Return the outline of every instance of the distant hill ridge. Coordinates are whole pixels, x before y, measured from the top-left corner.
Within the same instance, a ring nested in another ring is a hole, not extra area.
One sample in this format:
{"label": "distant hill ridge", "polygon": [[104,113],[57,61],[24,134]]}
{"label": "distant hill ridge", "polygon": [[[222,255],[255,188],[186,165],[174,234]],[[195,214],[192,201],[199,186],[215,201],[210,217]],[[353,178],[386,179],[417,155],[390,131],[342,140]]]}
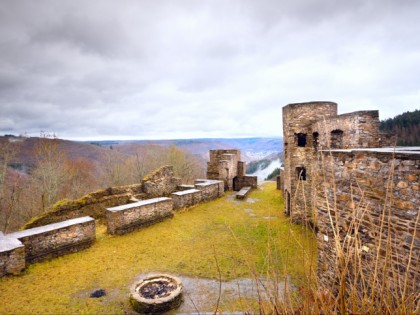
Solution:
{"label": "distant hill ridge", "polygon": [[89,143],[105,147],[112,147],[120,152],[129,154],[137,145],[152,145],[169,146],[174,145],[193,154],[199,155],[204,159],[208,160],[208,151],[211,149],[227,149],[231,148],[241,150],[242,158],[247,161],[258,159],[274,153],[277,153],[283,151],[283,141],[281,137],[275,138],[253,137],[255,138],[214,138],[192,139],[157,140],[144,140],[96,141],[89,141]]}
{"label": "distant hill ridge", "polygon": [[[235,148],[241,150],[243,160],[249,161],[264,157],[268,155],[277,153],[283,151],[283,143],[282,138],[245,138],[231,139],[227,138],[225,139],[188,139],[166,140],[129,140],[82,141],[74,141],[59,139],[42,139],[46,140],[58,142],[58,149],[64,151],[69,159],[74,159],[83,158],[87,160],[97,162],[103,159],[105,153],[112,156],[115,159],[123,158],[137,153],[139,148],[146,149],[147,145],[169,146],[174,145],[186,151],[199,156],[205,161],[209,160],[208,153],[210,149],[222,149]],[[11,162],[13,165],[31,167],[36,163],[34,153],[35,144],[39,141],[40,137],[28,137],[0,136],[0,145],[7,141],[14,142],[15,146],[16,152]],[[251,154],[257,154],[255,157]],[[260,158],[258,154],[262,155]]]}

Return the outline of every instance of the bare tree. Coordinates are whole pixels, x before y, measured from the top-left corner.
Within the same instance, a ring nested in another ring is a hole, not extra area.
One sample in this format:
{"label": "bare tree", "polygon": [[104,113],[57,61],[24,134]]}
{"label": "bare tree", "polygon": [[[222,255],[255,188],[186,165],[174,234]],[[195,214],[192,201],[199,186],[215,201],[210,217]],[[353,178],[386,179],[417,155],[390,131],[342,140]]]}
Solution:
{"label": "bare tree", "polygon": [[36,160],[36,166],[32,172],[32,177],[36,184],[40,193],[41,207],[43,211],[47,210],[50,206],[63,197],[63,187],[68,179],[68,175],[65,170],[65,164],[67,160],[67,156],[65,152],[59,148],[59,140],[53,135],[52,137],[43,135],[45,136],[39,138],[36,145],[35,144],[34,152]]}

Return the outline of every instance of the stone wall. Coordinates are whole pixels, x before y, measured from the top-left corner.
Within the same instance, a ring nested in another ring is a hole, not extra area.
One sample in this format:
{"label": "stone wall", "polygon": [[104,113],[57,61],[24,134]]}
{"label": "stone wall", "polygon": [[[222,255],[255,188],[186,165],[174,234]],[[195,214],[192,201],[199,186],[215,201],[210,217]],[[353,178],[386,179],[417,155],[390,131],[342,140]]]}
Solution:
{"label": "stone wall", "polygon": [[284,167],[280,167],[279,174],[280,175],[276,176],[276,189],[283,191],[284,189]]}
{"label": "stone wall", "polygon": [[337,115],[337,104],[332,102],[310,102],[306,103],[289,104],[283,108],[283,129],[284,151],[284,184],[285,212],[290,215],[293,222],[301,223],[313,220],[314,209],[313,208],[311,191],[312,187],[312,166],[314,149],[313,144],[315,140],[312,129],[312,124],[319,120],[323,120]]}
{"label": "stone wall", "polygon": [[[366,284],[370,284],[369,279],[373,274],[378,262],[380,283],[384,283],[383,274],[394,288],[399,288],[407,274],[409,293],[420,293],[420,220],[417,224],[419,213],[420,187],[420,147],[418,151],[397,151],[394,155],[393,150],[335,150],[322,152],[317,166],[319,171],[316,187],[316,207],[318,211],[317,225],[318,229],[318,275],[321,285],[336,292],[341,269],[338,260],[334,235],[334,229],[340,244],[348,253],[350,264],[358,259],[363,272],[354,274],[351,266],[348,276],[349,281],[361,282],[363,276]],[[409,264],[410,250],[412,252],[410,266]],[[371,290],[370,286],[364,289]]]}
{"label": "stone wall", "polygon": [[201,191],[202,195],[202,200],[203,202],[213,200],[223,196],[225,187],[225,182],[220,180],[205,180],[199,179],[195,181],[195,187],[196,189]]}
{"label": "stone wall", "polygon": [[310,102],[312,103],[292,104],[283,107],[283,122],[285,157],[284,170],[278,179],[278,185],[282,186],[282,176],[284,180],[284,200],[286,212],[294,222],[308,223],[316,228],[318,241],[318,275],[320,286],[338,295],[338,284],[356,284],[357,294],[372,291],[372,277],[377,269],[375,289],[391,291],[392,299],[401,300],[402,284],[408,280],[406,295],[420,293],[420,238],[419,210],[420,198],[420,148],[383,148],[395,145],[395,136],[379,132],[379,120],[377,111],[361,111],[340,115],[336,114],[336,104],[327,102]]}
{"label": "stone wall", "polygon": [[[335,149],[362,148],[380,147],[379,126],[379,113],[376,109],[375,111],[359,111],[336,116],[326,117],[316,122],[312,126],[312,133],[318,133],[318,140],[312,144],[314,147],[318,146],[318,149],[326,149],[330,148]],[[336,145],[332,133],[335,131],[342,131],[340,143]]]}
{"label": "stone wall", "polygon": [[240,160],[241,155],[239,150],[233,149],[227,150],[210,150],[210,160],[208,163],[207,178],[213,180],[222,180],[224,183],[224,190],[231,190],[238,191],[247,186],[254,188],[257,188],[257,176],[246,176],[246,163]]}
{"label": "stone wall", "polygon": [[112,207],[129,203],[134,198],[141,200],[148,199],[156,197],[167,196],[176,191],[178,186],[182,181],[178,178],[174,177],[173,166],[164,166],[149,174],[143,179],[141,184],[136,184],[109,188],[88,194],[76,200],[69,200],[65,199],[58,202],[49,210],[45,213],[34,218],[22,228],[26,229],[41,226],[74,218],[85,216],[90,216],[97,219],[106,217],[106,209]]}
{"label": "stone wall", "polygon": [[151,198],[158,197],[167,196],[176,191],[179,184],[181,184],[181,179],[174,177],[174,172],[172,166],[163,166],[152,173],[146,176],[142,181],[143,188],[143,192],[147,195],[147,198]]}
{"label": "stone wall", "polygon": [[[110,188],[86,195],[77,200],[63,200],[58,203],[47,213],[34,219],[25,226],[26,230],[4,235],[0,231],[0,277],[21,272],[27,264],[81,250],[91,245],[95,239],[95,221],[92,217],[82,216],[87,213],[93,214],[95,218],[107,218],[108,234],[124,234],[140,227],[147,226],[173,216],[173,210],[192,206],[201,202],[216,199],[224,194],[225,181],[219,180],[197,180],[195,185],[181,185],[180,179],[174,177],[172,166],[164,166],[145,177],[141,184],[137,184]],[[145,199],[156,195],[160,198]],[[64,221],[56,222],[64,218],[72,218]],[[160,196],[170,195],[173,199],[165,197]],[[112,206],[104,210],[105,206]]]}
{"label": "stone wall", "polygon": [[202,192],[201,190],[193,189],[188,189],[190,190],[186,190],[177,192],[171,194],[171,197],[173,201],[173,209],[176,210],[182,209],[188,207],[194,206],[202,201]]}
{"label": "stone wall", "polygon": [[107,230],[109,234],[118,234],[120,235],[128,233],[136,229],[156,223],[173,216],[173,211],[172,213],[173,206],[172,199],[165,197],[162,197],[144,200],[133,203],[110,208],[107,209]]}
{"label": "stone wall", "polygon": [[0,231],[0,277],[7,275],[17,275],[26,268],[25,260],[25,251],[24,246],[18,239],[5,236]]}
{"label": "stone wall", "polygon": [[6,235],[7,237],[17,239],[24,245],[25,251],[25,259],[27,263],[37,262],[48,258],[57,257],[68,253],[75,252],[88,247],[92,245],[95,240],[95,220],[90,217],[82,217],[48,225],[17,232]]}
{"label": "stone wall", "polygon": [[190,190],[195,188],[195,186],[193,185],[181,184],[183,185],[178,185],[178,189],[176,190],[181,191]]}
{"label": "stone wall", "polygon": [[234,190],[237,191],[241,190],[244,187],[250,187],[254,189],[258,187],[258,185],[257,176],[238,176],[234,178]]}
{"label": "stone wall", "polygon": [[[238,163],[240,160],[240,151],[235,149],[230,149],[228,150],[210,150],[210,160],[207,164],[207,178],[214,180],[223,180],[225,184],[224,190],[233,190],[233,177],[237,176],[238,170]],[[241,172],[243,172],[243,165],[241,164],[242,167]]]}
{"label": "stone wall", "polygon": [[395,147],[397,142],[397,140],[396,135],[388,133],[382,132],[380,132],[379,135],[379,143],[380,143],[379,147]]}

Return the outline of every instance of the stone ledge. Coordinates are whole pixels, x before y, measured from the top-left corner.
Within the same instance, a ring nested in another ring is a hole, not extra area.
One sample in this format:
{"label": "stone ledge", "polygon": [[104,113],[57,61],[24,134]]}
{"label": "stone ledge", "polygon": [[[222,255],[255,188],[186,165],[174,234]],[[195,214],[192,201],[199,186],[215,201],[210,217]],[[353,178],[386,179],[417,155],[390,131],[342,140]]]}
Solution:
{"label": "stone ledge", "polygon": [[155,198],[143,200],[136,202],[124,205],[108,208],[106,209],[109,211],[115,212],[116,211],[121,211],[143,206],[153,204],[170,200],[170,198],[165,197],[161,197],[159,198]]}
{"label": "stone ledge", "polygon": [[183,185],[178,185],[178,190],[182,190],[180,191],[194,189],[195,187],[194,185],[190,185],[182,184]]}
{"label": "stone ledge", "polygon": [[373,152],[377,153],[386,153],[393,154],[391,153],[400,154],[407,154],[420,155],[420,147],[387,147],[385,148],[362,148],[342,149],[320,150],[320,152],[332,152],[353,153]]}
{"label": "stone ledge", "polygon": [[[22,248],[24,260],[27,264],[41,261],[50,258],[61,256],[70,253],[77,252],[90,246],[95,242],[95,220],[90,217],[82,217],[61,222],[17,232],[12,233],[5,236],[7,238],[11,238],[22,243],[24,248]],[[15,241],[11,244],[17,244]]]}
{"label": "stone ledge", "polygon": [[5,235],[8,237],[21,238],[31,236],[33,235],[45,233],[63,228],[69,227],[73,225],[77,225],[83,223],[94,221],[94,219],[88,216],[84,216],[86,217],[75,218],[77,219],[72,219],[57,223],[55,223],[39,227],[33,228],[26,230],[16,232],[9,234]]}
{"label": "stone ledge", "polygon": [[251,190],[251,187],[247,186],[248,187],[243,187],[240,191],[236,193],[236,199],[245,199],[245,198]]}
{"label": "stone ledge", "polygon": [[164,220],[173,217],[173,202],[171,198],[163,197],[159,198],[155,198],[141,201],[117,207],[109,208],[107,210],[107,230],[109,234],[116,234],[120,235],[128,233],[135,230]]}
{"label": "stone ledge", "polygon": [[198,192],[200,192],[200,190],[194,189],[188,189],[190,190],[186,190],[172,193],[172,195],[176,195],[179,196],[191,194]]}
{"label": "stone ledge", "polygon": [[11,237],[2,235],[0,235],[0,253],[3,252],[11,251],[13,250],[24,246],[21,241],[20,241],[16,238]]}

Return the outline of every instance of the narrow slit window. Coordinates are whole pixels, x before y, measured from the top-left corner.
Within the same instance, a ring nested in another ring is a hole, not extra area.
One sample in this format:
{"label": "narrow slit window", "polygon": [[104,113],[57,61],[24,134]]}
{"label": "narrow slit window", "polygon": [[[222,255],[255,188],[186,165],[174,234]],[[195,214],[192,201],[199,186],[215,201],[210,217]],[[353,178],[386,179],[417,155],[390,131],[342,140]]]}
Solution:
{"label": "narrow slit window", "polygon": [[296,170],[297,177],[299,180],[306,181],[306,168],[302,167],[297,167]]}
{"label": "narrow slit window", "polygon": [[306,146],[307,138],[306,140],[307,135],[304,133],[298,133],[297,135],[296,133],[297,141],[297,146],[300,147],[304,147]]}

